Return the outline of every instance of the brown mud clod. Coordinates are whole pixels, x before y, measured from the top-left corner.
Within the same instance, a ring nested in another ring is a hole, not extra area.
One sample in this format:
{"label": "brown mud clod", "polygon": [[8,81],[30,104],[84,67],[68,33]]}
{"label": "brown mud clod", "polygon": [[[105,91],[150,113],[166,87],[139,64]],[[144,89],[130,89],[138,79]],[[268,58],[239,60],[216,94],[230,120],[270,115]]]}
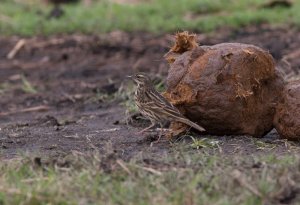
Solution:
{"label": "brown mud clod", "polygon": [[190,34],[186,31],[182,32],[175,35],[175,39],[176,39],[175,43],[171,48],[168,53],[167,52],[164,56],[166,60],[170,63],[173,63],[178,56],[183,53],[187,51],[192,50],[198,47],[198,43],[196,41],[196,35],[194,34]]}
{"label": "brown mud clod", "polygon": [[299,140],[300,138],[300,80],[299,80],[288,83],[286,86],[283,93],[282,99],[279,103],[276,109],[276,112],[274,120],[274,125],[276,129],[282,138],[286,138],[292,140]]}
{"label": "brown mud clod", "polygon": [[[167,80],[167,90],[164,96],[181,111],[187,117],[205,128],[209,134],[224,135],[249,135],[260,137],[264,135],[273,128],[273,120],[275,112],[275,108],[284,87],[284,82],[282,78],[275,69],[275,63],[273,57],[266,51],[253,45],[234,43],[224,43],[211,46],[186,46],[186,43],[180,50],[181,39],[189,39],[190,35],[185,32],[176,35],[176,42],[168,54],[175,51],[181,54],[174,57],[173,61],[168,60],[169,56],[166,57],[170,65]],[[188,45],[194,45],[194,41]]]}

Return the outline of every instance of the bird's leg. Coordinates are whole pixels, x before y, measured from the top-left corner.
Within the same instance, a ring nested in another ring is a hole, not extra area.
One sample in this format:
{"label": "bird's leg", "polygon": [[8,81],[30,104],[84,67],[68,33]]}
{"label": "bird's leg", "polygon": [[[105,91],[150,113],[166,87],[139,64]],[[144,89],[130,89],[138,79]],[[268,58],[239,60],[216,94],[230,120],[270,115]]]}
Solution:
{"label": "bird's leg", "polygon": [[152,142],[153,143],[155,143],[159,142],[163,134],[163,127],[162,123],[159,123],[160,127],[160,130],[158,139]]}
{"label": "bird's leg", "polygon": [[152,124],[148,127],[147,127],[144,129],[138,132],[137,134],[141,134],[155,126],[155,123],[153,122],[150,123]]}

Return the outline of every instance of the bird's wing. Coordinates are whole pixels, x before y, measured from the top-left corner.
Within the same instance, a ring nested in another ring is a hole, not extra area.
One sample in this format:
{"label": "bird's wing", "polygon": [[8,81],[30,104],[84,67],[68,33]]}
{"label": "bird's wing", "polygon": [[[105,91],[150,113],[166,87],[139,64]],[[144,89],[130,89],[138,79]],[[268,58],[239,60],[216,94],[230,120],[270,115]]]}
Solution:
{"label": "bird's wing", "polygon": [[165,119],[178,121],[185,124],[190,126],[196,129],[201,132],[205,131],[205,128],[191,121],[182,115],[177,109],[173,107],[165,106],[162,107],[161,104],[157,104],[157,103],[153,101],[147,103],[147,107],[151,107],[151,109],[149,109],[149,113],[150,111],[154,116],[157,119]]}
{"label": "bird's wing", "polygon": [[151,107],[152,110],[155,110],[156,113],[160,113],[166,116],[177,118],[184,118],[177,108],[175,107],[162,96],[162,95],[155,91],[156,92],[149,92],[148,91],[147,96],[149,99],[147,103],[146,102],[147,107]]}
{"label": "bird's wing", "polygon": [[149,98],[152,99],[149,101],[154,101],[159,104],[163,107],[163,106],[167,106],[173,108],[177,110],[177,108],[176,108],[158,92],[154,89],[151,90],[151,91],[147,93]]}
{"label": "bird's wing", "polygon": [[190,126],[198,130],[199,131],[205,131],[205,129],[197,124],[191,121],[182,115],[176,107],[174,106],[168,101],[159,93],[153,88],[153,89],[146,93],[147,102],[144,104],[149,108],[149,112],[154,113],[152,114],[156,117],[158,114],[159,116],[158,118],[162,117],[172,119],[181,122]]}

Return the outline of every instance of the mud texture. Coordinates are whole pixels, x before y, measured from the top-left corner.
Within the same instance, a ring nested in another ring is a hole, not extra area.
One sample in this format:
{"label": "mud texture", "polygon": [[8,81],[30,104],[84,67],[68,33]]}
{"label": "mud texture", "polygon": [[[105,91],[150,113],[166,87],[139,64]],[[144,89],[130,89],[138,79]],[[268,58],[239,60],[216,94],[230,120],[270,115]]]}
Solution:
{"label": "mud texture", "polygon": [[255,46],[246,44],[234,43],[223,43],[212,46],[202,46],[191,49],[178,56],[170,66],[167,82],[168,87],[165,96],[189,118],[204,127],[209,134],[224,135],[242,135],[244,134],[258,137],[262,137],[273,128],[273,120],[276,105],[284,85],[283,79],[275,70],[275,62],[269,53]]}
{"label": "mud texture", "polygon": [[274,120],[274,125],[279,134],[282,138],[284,138],[292,140],[299,140],[300,138],[300,80],[296,81],[293,81],[286,85],[283,94],[283,98],[281,102],[279,104],[276,109],[276,114]]}

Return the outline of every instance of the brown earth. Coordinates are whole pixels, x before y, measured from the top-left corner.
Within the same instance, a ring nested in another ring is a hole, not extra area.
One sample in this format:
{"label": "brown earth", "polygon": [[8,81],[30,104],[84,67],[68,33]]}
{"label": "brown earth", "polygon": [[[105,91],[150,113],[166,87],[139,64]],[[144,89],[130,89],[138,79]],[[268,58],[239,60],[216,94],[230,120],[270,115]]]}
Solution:
{"label": "brown earth", "polygon": [[[172,151],[173,145],[183,143],[182,139],[171,143],[164,139],[150,146],[154,139],[153,135],[138,135],[137,132],[147,125],[144,120],[134,120],[134,124],[128,125],[124,122],[126,118],[125,109],[120,99],[111,100],[110,96],[119,95],[118,90],[121,84],[127,85],[126,75],[139,71],[150,73],[155,77],[166,76],[168,68],[163,56],[172,44],[172,36],[168,35],[155,36],[150,34],[140,33],[129,34],[120,32],[113,32],[107,35],[93,36],[70,35],[45,38],[41,37],[26,39],[26,44],[16,55],[13,59],[7,59],[7,55],[21,38],[17,37],[0,37],[0,153],[2,157],[10,158],[24,152],[37,153],[47,156],[64,154],[73,151],[83,152],[97,149],[101,154],[114,153],[126,160],[142,152],[154,156]],[[292,28],[271,28],[267,26],[260,26],[259,28],[251,27],[235,32],[223,30],[214,35],[200,35],[198,40],[204,45],[210,45],[225,42],[236,42],[253,44],[269,50],[277,61],[285,56],[291,64],[291,68],[283,66],[283,71],[289,75],[295,75],[300,69],[300,31]],[[200,136],[218,140],[220,145],[219,149],[222,153],[229,154],[237,153],[250,154],[272,152],[280,154],[287,152],[287,142],[278,139],[278,134],[274,130],[259,141],[265,142],[263,149],[257,144],[257,138],[242,136]],[[288,146],[298,151],[299,143],[289,141]],[[190,142],[190,138],[186,138],[186,142]]]}

